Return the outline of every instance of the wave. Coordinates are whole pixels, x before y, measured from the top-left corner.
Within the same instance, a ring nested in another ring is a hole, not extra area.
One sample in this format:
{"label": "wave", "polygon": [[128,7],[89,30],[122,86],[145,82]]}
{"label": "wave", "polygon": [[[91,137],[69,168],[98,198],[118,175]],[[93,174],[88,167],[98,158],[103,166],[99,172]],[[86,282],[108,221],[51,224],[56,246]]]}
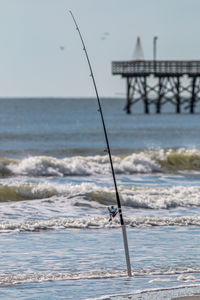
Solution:
{"label": "wave", "polygon": [[[22,175],[29,176],[79,176],[102,175],[107,175],[111,173],[107,154],[103,156],[97,155],[95,156],[76,156],[59,159],[54,157],[44,156],[32,156],[21,160],[17,160],[0,157],[0,175],[2,176]],[[145,173],[166,172],[176,172],[185,170],[186,171],[200,171],[200,150],[194,149],[171,149],[167,150],[161,149],[160,150],[148,151],[142,151],[138,153],[134,153],[127,155],[113,156],[113,161],[116,174],[127,175],[138,173],[147,174]]]}
{"label": "wave", "polygon": [[[83,202],[89,206],[95,203],[101,206],[115,205],[116,201],[114,189],[109,187],[104,187],[93,183],[69,184],[62,184],[46,181],[48,182],[36,183],[20,183],[0,184],[0,202],[15,201],[38,199],[44,199],[55,198],[55,200],[61,197],[64,201],[70,205],[81,206]],[[200,207],[200,187],[183,186],[165,187],[136,187],[118,186],[122,205],[127,207],[149,209],[167,209],[181,207]]]}
{"label": "wave", "polygon": [[[58,272],[47,272],[41,273],[43,272],[27,273],[18,273],[14,275],[1,274],[0,279],[0,286],[12,286],[12,285],[28,283],[35,282],[60,281],[72,280],[95,279],[114,278],[127,277],[126,271],[118,270],[112,271],[114,270],[100,270],[98,271],[92,271],[72,273]],[[189,278],[187,281],[194,281],[196,279],[192,276],[190,280],[188,275],[188,277],[182,276],[182,280],[179,275],[200,273],[200,268],[196,267],[197,268],[187,267],[181,267],[183,268],[157,269],[143,269],[133,270],[132,274],[134,277],[139,276],[150,276],[165,275],[163,276],[177,275],[177,281],[185,281],[185,278]]]}
{"label": "wave", "polygon": [[170,149],[166,151],[162,150],[158,153],[157,161],[161,167],[162,168],[166,171],[182,171],[180,170],[187,171],[200,171],[200,150],[196,149],[189,149],[179,148],[181,149],[173,150],[175,149]]}
{"label": "wave", "polygon": [[[89,229],[118,228],[121,226],[118,218],[117,217],[111,222],[108,221],[109,217],[92,217],[88,218],[65,218],[59,219],[41,220],[37,220],[18,222],[13,222],[9,221],[0,223],[0,233],[35,232],[47,230],[52,230],[75,229]],[[127,227],[132,228],[161,227],[170,227],[174,226],[178,227],[187,226],[200,226],[200,217],[196,216],[184,216],[180,217],[165,217],[161,218],[157,217],[145,217],[129,218],[125,218],[125,222]]]}
{"label": "wave", "polygon": [[[43,176],[78,176],[101,175],[105,175],[110,174],[110,166],[109,161],[107,156],[87,156],[89,157],[78,156],[60,159],[52,157],[44,156],[39,156],[33,157],[26,158],[20,161],[4,159],[2,158],[0,166],[0,172],[2,176],[9,175]],[[156,162],[149,157],[142,154],[133,154],[123,157],[113,156],[114,167],[117,174],[149,173],[154,172],[160,172],[161,169]]]}
{"label": "wave", "polygon": [[47,183],[43,184],[28,184],[22,183],[24,184],[12,184],[10,185],[0,184],[0,202],[18,201],[29,200],[38,199],[49,198],[53,196],[61,194],[61,191],[59,191],[51,185]]}

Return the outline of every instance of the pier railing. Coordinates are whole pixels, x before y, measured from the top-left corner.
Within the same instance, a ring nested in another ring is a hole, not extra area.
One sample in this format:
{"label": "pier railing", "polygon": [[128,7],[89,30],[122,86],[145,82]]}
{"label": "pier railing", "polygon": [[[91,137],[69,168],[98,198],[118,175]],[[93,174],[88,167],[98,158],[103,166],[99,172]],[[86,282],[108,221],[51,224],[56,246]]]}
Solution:
{"label": "pier railing", "polygon": [[198,76],[200,75],[200,61],[172,61],[158,60],[154,61],[150,60],[134,60],[132,61],[113,61],[112,64],[112,74],[115,75],[121,75],[124,77],[139,75],[143,76],[147,76],[152,74],[162,76],[175,76],[179,75]]}

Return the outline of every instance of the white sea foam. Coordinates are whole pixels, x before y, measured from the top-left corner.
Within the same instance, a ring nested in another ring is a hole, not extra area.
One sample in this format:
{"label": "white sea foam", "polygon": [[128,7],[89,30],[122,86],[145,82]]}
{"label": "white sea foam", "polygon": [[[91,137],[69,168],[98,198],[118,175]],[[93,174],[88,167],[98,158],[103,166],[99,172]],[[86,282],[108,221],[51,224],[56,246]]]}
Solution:
{"label": "white sea foam", "polygon": [[[15,201],[33,199],[44,199],[54,197],[64,197],[67,201],[73,205],[73,198],[78,206],[78,201],[84,200],[89,206],[92,203],[97,203],[100,205],[109,205],[116,202],[114,189],[113,188],[101,186],[91,182],[87,183],[84,182],[80,184],[64,184],[47,181],[44,181],[40,183],[32,183],[12,182],[8,183],[0,184],[0,201]],[[200,187],[182,186],[178,186],[165,188],[159,187],[155,187],[147,188],[149,187],[134,188],[123,186],[119,186],[119,189],[122,205],[135,208],[160,209],[166,209],[180,207],[185,207],[200,206]]]}
{"label": "white sea foam", "polygon": [[129,188],[121,189],[122,201],[124,205],[139,208],[162,209],[166,209],[178,207],[183,207],[200,206],[200,187],[194,187],[174,186],[176,187],[162,188]]}
{"label": "white sea foam", "polygon": [[182,275],[179,275],[177,279],[179,281],[184,281],[188,282],[191,281],[195,281],[196,280],[195,276],[191,275],[186,276]]}
{"label": "white sea foam", "polygon": [[150,279],[149,283],[162,282],[168,282],[171,280],[168,278],[156,278],[151,280]]}
{"label": "white sea foam", "polygon": [[[0,158],[0,173],[4,176],[13,174],[17,175],[36,176],[78,176],[101,175],[111,174],[109,160],[107,155],[102,156],[97,155],[95,156],[76,156],[59,159],[54,157],[44,156],[34,156],[23,159],[21,161],[13,160],[6,158]],[[150,151],[142,151],[138,153],[133,153],[128,155],[118,156],[113,156],[114,167],[117,174],[125,174],[127,175],[137,173],[142,173],[142,174],[158,172],[162,172],[169,169],[174,171],[187,170],[200,170],[200,151],[196,149],[176,149],[178,150],[171,149],[167,150],[161,149],[160,150]]]}
{"label": "white sea foam", "polygon": [[[110,166],[109,161],[107,156],[87,156],[89,157],[78,156],[60,159],[52,157],[39,156],[37,157],[30,157],[17,162],[15,161],[7,164],[6,166],[7,170],[13,174],[35,176],[77,176],[83,176],[105,174],[110,174]],[[144,153],[137,153],[124,157],[113,156],[113,160],[116,173],[121,174],[146,173],[159,172],[162,170],[161,169],[154,159],[152,159]]]}
{"label": "white sea foam", "polygon": [[[108,155],[101,156],[97,155],[95,156],[76,156],[59,159],[54,157],[44,156],[36,156],[25,158],[20,161],[3,158],[0,159],[0,172],[3,176],[13,174],[31,176],[75,176],[104,175],[110,174],[110,167]],[[176,150],[172,149],[166,150],[162,149],[153,151],[142,151],[138,153],[133,153],[128,155],[118,156],[113,156],[114,167],[117,174],[125,174],[127,175],[137,173],[144,173],[142,174],[157,172],[162,172],[169,169],[173,171],[187,170],[200,171],[200,151],[196,149],[181,149]]]}
{"label": "white sea foam", "polygon": [[0,286],[14,285],[18,284],[34,282],[58,281],[65,280],[74,280],[91,279],[112,278],[125,277],[126,273],[125,272],[117,271],[92,271],[94,272],[87,271],[89,272],[81,273],[62,273],[64,272],[52,273],[54,272],[45,273],[19,274],[7,276],[7,275],[2,276],[1,274],[0,279]]}
{"label": "white sea foam", "polygon": [[[18,273],[10,275],[6,274],[1,274],[0,279],[0,286],[7,286],[26,283],[35,282],[58,281],[90,279],[116,278],[124,277],[128,276],[127,275],[126,271],[118,270],[99,270],[95,271],[88,271],[75,273],[55,272],[47,272],[41,273],[43,272],[33,273],[28,272],[26,273]],[[178,278],[188,278],[188,282],[196,279],[191,273],[200,273],[200,268],[190,268],[184,267],[186,268],[154,269],[143,269],[133,270],[132,275],[135,276],[159,276],[163,275],[167,276],[174,275],[179,275],[177,280],[181,280]],[[167,279],[161,280],[159,281],[167,281]],[[180,279],[183,280],[185,279]]]}
{"label": "white sea foam", "polygon": [[[114,228],[120,228],[120,223],[117,217],[111,222],[108,221],[109,217],[88,217],[84,218],[64,218],[45,220],[17,221],[18,222],[8,221],[0,223],[0,233],[19,232],[30,232],[46,230],[76,229],[91,229]],[[163,218],[155,217],[147,217],[129,218],[125,218],[125,222],[127,227],[138,228],[144,227],[165,226],[200,226],[200,217],[188,216],[184,216],[182,217],[167,217]]]}

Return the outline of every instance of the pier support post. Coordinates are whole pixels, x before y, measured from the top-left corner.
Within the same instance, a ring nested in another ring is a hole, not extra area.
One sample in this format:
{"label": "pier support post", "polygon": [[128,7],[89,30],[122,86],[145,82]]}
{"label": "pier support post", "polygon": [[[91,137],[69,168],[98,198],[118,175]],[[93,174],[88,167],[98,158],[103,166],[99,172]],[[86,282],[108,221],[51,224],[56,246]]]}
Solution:
{"label": "pier support post", "polygon": [[130,83],[130,79],[131,78],[127,77],[127,82],[126,97],[126,102],[125,109],[127,114],[130,114],[131,112],[131,108],[130,110],[131,106],[131,102],[130,91],[131,84]]}
{"label": "pier support post", "polygon": [[158,88],[158,97],[156,105],[156,112],[158,115],[161,111],[161,101],[162,97],[161,93],[162,87],[162,81],[161,77],[159,77]]}
{"label": "pier support post", "polygon": [[146,76],[144,76],[143,81],[143,89],[144,95],[143,93],[144,108],[144,112],[145,114],[149,114],[149,106],[147,94],[147,87]]}
{"label": "pier support post", "polygon": [[196,77],[193,77],[192,80],[192,92],[190,106],[190,113],[193,114],[194,112],[195,103],[196,97],[195,91],[196,81]]}
{"label": "pier support post", "polygon": [[180,80],[179,76],[177,76],[176,87],[176,113],[180,113],[180,103],[181,105],[180,96]]}

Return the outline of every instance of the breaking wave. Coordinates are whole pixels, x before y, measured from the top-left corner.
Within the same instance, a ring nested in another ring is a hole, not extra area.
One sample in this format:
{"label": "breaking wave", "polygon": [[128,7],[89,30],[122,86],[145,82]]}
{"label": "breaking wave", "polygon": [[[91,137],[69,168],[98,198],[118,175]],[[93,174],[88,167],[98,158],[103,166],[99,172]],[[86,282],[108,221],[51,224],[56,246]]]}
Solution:
{"label": "breaking wave", "polygon": [[[7,221],[7,222],[0,223],[0,233],[23,232],[36,232],[46,230],[51,230],[74,229],[92,229],[115,228],[120,228],[120,223],[117,217],[110,222],[108,221],[108,217],[91,217],[89,218],[65,218],[59,219],[41,220],[37,220],[18,222]],[[180,217],[145,217],[129,218],[125,218],[125,222],[127,227],[134,228],[158,227],[170,227],[177,226],[175,227],[188,226],[200,226],[200,217],[196,216],[182,216]]]}
{"label": "breaking wave", "polygon": [[[2,176],[22,175],[29,176],[79,176],[102,175],[106,175],[110,174],[110,166],[107,154],[103,156],[97,155],[95,156],[76,156],[59,159],[54,157],[44,156],[32,156],[21,160],[17,160],[5,158],[0,158],[0,175]],[[176,172],[184,170],[187,171],[200,171],[200,151],[196,149],[179,149],[175,150],[173,149],[165,150],[161,149],[156,151],[142,151],[138,153],[133,153],[129,155],[113,156],[114,167],[117,174],[123,174],[128,175],[136,173],[140,173],[169,172]]]}
{"label": "breaking wave", "polygon": [[[63,184],[46,181],[48,182],[36,183],[20,183],[0,184],[0,202],[40,199],[54,198],[54,201],[60,197],[62,197],[66,203],[78,206],[79,202],[83,201],[89,205],[93,203],[103,206],[111,205],[116,203],[114,188],[101,186],[94,183],[68,184]],[[136,187],[118,186],[122,205],[127,207],[149,209],[167,209],[179,207],[200,207],[200,187],[191,186],[157,187]]]}
{"label": "breaking wave", "polygon": [[196,149],[186,149],[182,148],[176,150],[170,149],[166,151],[162,150],[158,152],[157,161],[161,167],[162,168],[167,171],[174,171],[174,172],[183,170],[184,171],[200,171],[200,150]]}
{"label": "breaking wave", "polygon": [[[36,157],[32,157],[26,158],[20,161],[5,159],[2,158],[0,164],[0,172],[2,176],[11,175],[41,176],[84,176],[95,175],[110,174],[110,166],[109,161],[107,156],[87,156],[89,157],[78,156],[60,159],[52,157],[42,156],[38,156]],[[123,157],[113,156],[113,159],[116,173],[119,174],[148,173],[155,172],[160,172],[161,169],[157,163],[152,159],[146,155],[142,154],[134,154]]]}

